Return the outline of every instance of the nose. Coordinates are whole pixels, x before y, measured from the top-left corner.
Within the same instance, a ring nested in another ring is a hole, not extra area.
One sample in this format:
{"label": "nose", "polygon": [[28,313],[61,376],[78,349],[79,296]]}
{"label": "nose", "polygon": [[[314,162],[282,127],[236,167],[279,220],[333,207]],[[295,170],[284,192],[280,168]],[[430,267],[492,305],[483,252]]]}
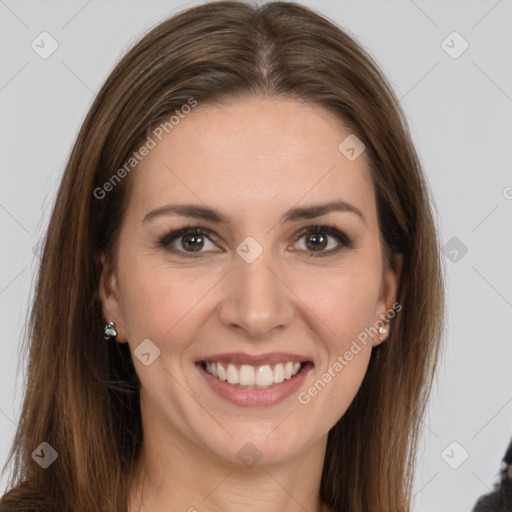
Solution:
{"label": "nose", "polygon": [[264,251],[255,261],[248,263],[242,258],[237,256],[229,274],[224,281],[225,292],[220,307],[220,319],[226,327],[244,333],[246,337],[256,340],[267,339],[278,331],[283,329],[290,324],[294,314],[293,293],[287,286],[283,275],[275,261],[273,262],[269,251]]}

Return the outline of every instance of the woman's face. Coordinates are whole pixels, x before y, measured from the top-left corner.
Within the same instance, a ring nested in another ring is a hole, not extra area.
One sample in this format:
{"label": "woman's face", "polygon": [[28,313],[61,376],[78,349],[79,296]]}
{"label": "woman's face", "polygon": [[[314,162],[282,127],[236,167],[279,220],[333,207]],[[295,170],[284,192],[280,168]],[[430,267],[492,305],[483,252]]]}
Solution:
{"label": "woman's face", "polygon": [[[218,106],[198,105],[155,144],[132,172],[134,181],[118,241],[116,270],[105,264],[100,289],[105,318],[116,322],[117,342],[129,342],[141,386],[141,405],[145,428],[194,447],[195,453],[247,465],[247,455],[261,464],[283,462],[326,440],[327,433],[347,409],[358,391],[367,369],[372,347],[381,342],[374,331],[364,331],[378,325],[395,301],[399,270],[384,269],[375,198],[365,151],[354,159],[359,149],[349,140],[338,146],[350,134],[328,110],[290,100],[260,99],[252,97]],[[188,226],[204,231],[179,235],[172,234]],[[323,208],[338,202],[338,208]]]}

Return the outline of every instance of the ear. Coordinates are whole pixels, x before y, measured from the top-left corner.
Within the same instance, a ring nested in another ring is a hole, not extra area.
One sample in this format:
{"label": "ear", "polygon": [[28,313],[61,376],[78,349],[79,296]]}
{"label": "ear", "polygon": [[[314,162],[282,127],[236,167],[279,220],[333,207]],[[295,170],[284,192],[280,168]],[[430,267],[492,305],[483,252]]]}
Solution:
{"label": "ear", "polygon": [[396,302],[403,262],[403,254],[393,254],[388,265],[384,268],[381,287],[377,307],[375,325],[382,326],[389,331],[386,333],[382,333],[378,332],[373,341],[374,346],[378,345],[386,339],[391,329],[391,320],[402,307],[400,304],[395,308],[393,307]]}
{"label": "ear", "polygon": [[120,299],[120,295],[118,281],[116,274],[107,260],[103,252],[96,258],[96,262],[100,270],[100,276],[98,294],[102,306],[103,316],[107,323],[111,321],[115,322],[115,327],[117,334],[115,341],[119,343],[127,343],[127,334],[124,327],[125,323],[124,321],[122,304]]}

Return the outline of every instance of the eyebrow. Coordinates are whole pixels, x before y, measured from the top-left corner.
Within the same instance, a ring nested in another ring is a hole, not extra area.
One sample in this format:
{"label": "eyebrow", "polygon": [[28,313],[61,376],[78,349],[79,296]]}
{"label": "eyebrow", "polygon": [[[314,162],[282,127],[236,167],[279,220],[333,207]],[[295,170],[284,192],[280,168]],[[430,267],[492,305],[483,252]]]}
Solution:
{"label": "eyebrow", "polygon": [[[147,223],[161,216],[172,215],[177,215],[220,223],[229,224],[231,220],[219,211],[211,208],[195,204],[169,204],[153,210],[147,213],[142,220],[143,224]],[[291,209],[283,215],[280,221],[282,223],[295,221],[303,219],[312,219],[333,212],[347,212],[355,214],[366,224],[366,220],[360,209],[353,205],[344,201],[340,200],[322,204],[318,204],[301,207],[296,207]]]}

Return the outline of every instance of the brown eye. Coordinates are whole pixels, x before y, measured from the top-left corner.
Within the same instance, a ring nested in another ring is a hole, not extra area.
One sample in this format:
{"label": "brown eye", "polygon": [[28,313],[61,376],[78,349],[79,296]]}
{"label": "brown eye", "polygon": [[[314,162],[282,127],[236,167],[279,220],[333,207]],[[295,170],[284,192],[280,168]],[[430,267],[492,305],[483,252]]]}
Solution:
{"label": "brown eye", "polygon": [[203,235],[197,235],[185,235],[181,237],[181,245],[183,249],[187,250],[191,249],[194,252],[200,251],[204,244],[204,239]]}
{"label": "brown eye", "polygon": [[[223,252],[215,244],[212,240],[214,234],[209,230],[204,228],[188,226],[179,230],[170,233],[160,240],[160,246],[171,252],[183,257],[199,258],[206,252]],[[351,248],[353,243],[345,234],[333,226],[310,226],[301,232],[296,238],[296,243],[304,238],[304,248],[298,249],[302,252],[306,252],[308,256],[313,256],[317,257],[333,255],[339,251],[344,247]],[[212,245],[208,249],[208,243]],[[334,242],[330,240],[334,238]]]}
{"label": "brown eye", "polygon": [[[206,229],[198,227],[187,227],[173,232],[167,235],[160,241],[160,245],[171,252],[178,253],[184,257],[200,257],[203,249],[208,242],[215,246],[208,235],[210,231]],[[218,253],[218,249],[210,249],[214,250]],[[193,254],[197,252],[197,256]]]}
{"label": "brown eye", "polygon": [[[344,247],[352,247],[352,241],[342,232],[333,226],[310,226],[303,231],[298,235],[297,240],[304,238],[305,249],[300,249],[313,254],[309,254],[308,256],[327,256],[336,253]],[[334,238],[336,243],[330,243],[328,238]],[[329,250],[325,250],[330,246]]]}
{"label": "brown eye", "polygon": [[318,250],[323,250],[328,244],[328,237],[322,234],[314,233],[306,235],[306,244],[307,248],[315,251]]}

